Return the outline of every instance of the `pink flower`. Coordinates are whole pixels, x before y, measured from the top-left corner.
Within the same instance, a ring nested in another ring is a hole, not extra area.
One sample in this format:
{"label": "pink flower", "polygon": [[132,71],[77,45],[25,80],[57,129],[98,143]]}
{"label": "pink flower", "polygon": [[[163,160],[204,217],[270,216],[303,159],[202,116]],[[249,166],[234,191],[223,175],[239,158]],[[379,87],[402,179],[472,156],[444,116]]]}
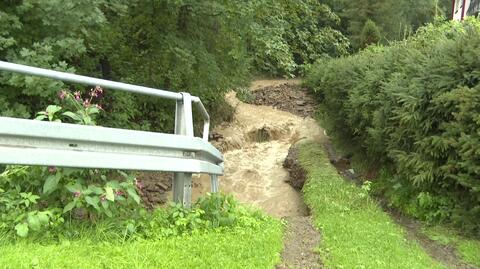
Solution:
{"label": "pink flower", "polygon": [[90,100],[89,99],[85,99],[83,103],[83,106],[86,107],[90,106]]}
{"label": "pink flower", "polygon": [[118,190],[114,193],[118,196],[123,196],[124,194],[122,191]]}
{"label": "pink flower", "polygon": [[96,104],[95,107],[101,110],[103,110],[102,106],[98,104]]}
{"label": "pink flower", "polygon": [[96,89],[97,94],[97,98],[99,98],[99,99],[103,97],[104,91],[100,86],[96,86],[95,91]]}
{"label": "pink flower", "polygon": [[97,91],[93,89],[91,89],[90,92],[90,96],[93,97],[97,97],[98,95]]}
{"label": "pink flower", "polygon": [[81,192],[79,191],[76,191],[76,193],[75,191],[73,195],[75,195],[73,196],[77,198],[81,196]]}
{"label": "pink flower", "polygon": [[101,202],[106,201],[106,197],[107,196],[103,195],[100,197],[100,200],[103,201]]}
{"label": "pink flower", "polygon": [[52,174],[56,173],[57,170],[55,166],[49,166],[48,169],[49,173],[53,173]]}
{"label": "pink flower", "polygon": [[67,91],[65,90],[61,90],[58,95],[58,96],[61,100],[65,99],[67,95]]}
{"label": "pink flower", "polygon": [[74,94],[75,100],[80,101],[81,99],[81,93],[79,91],[75,91]]}

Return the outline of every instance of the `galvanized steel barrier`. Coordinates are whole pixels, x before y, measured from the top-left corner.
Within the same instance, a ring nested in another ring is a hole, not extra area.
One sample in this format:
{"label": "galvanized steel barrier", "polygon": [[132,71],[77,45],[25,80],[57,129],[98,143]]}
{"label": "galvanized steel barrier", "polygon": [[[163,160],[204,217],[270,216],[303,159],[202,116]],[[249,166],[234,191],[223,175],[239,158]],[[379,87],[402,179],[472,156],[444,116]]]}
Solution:
{"label": "galvanized steel barrier", "polygon": [[[191,206],[192,173],[205,173],[211,176],[211,192],[218,192],[218,176],[223,174],[223,155],[208,142],[210,118],[200,99],[187,93],[179,93],[66,73],[0,61],[0,70],[59,80],[66,82],[83,84],[136,93],[169,99],[176,101],[175,124],[175,134],[169,134],[118,129],[95,126],[89,126],[0,117],[0,164],[11,164],[90,168],[155,171],[165,171],[174,173],[173,186],[174,201],[183,203],[186,207]],[[203,138],[194,137],[192,109],[192,104],[197,106],[203,117]]]}

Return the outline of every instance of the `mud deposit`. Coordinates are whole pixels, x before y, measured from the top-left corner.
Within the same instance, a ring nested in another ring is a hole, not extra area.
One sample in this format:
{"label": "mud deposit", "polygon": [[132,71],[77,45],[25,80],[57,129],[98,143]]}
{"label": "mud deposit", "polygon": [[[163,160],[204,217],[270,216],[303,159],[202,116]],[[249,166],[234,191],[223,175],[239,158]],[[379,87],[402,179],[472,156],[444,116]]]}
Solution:
{"label": "mud deposit", "polygon": [[[289,184],[289,172],[282,166],[292,144],[300,140],[306,139],[324,142],[325,138],[323,131],[311,117],[302,117],[267,106],[246,104],[238,100],[234,92],[229,92],[226,97],[227,101],[237,110],[233,122],[217,127],[214,131],[219,139],[211,142],[223,152],[225,160],[225,175],[219,179],[221,192],[229,193],[242,202],[251,204],[262,209],[271,215],[279,217],[305,216],[308,212],[300,193]],[[252,91],[274,90],[279,87],[284,91],[288,91],[289,87],[298,88],[298,81],[275,80],[254,82],[251,87]],[[194,180],[193,199],[200,197],[210,190],[210,184],[208,176],[197,176]]]}
{"label": "mud deposit", "polygon": [[307,177],[307,173],[305,169],[301,165],[298,158],[299,150],[296,145],[292,145],[290,148],[287,156],[283,163],[283,167],[289,172],[289,178],[288,183],[297,190],[301,191],[306,181]]}
{"label": "mud deposit", "polygon": [[[260,105],[267,105],[280,110],[286,111],[298,116],[305,117],[312,116],[315,111],[315,102],[313,96],[310,95],[306,89],[304,89],[299,85],[289,82],[291,83],[283,83],[270,85],[263,87],[258,87],[252,91],[252,99],[251,104]],[[266,84],[264,80],[262,84]]]}

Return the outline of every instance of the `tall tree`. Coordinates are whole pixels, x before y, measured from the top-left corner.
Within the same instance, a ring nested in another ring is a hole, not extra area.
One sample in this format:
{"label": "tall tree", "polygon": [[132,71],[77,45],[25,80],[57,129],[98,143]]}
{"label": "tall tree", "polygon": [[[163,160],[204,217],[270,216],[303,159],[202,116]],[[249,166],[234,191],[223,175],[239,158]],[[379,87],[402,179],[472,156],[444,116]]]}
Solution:
{"label": "tall tree", "polygon": [[369,18],[365,24],[362,30],[360,44],[361,47],[364,48],[371,44],[375,44],[379,42],[381,37],[380,35],[380,31],[376,24],[371,20]]}

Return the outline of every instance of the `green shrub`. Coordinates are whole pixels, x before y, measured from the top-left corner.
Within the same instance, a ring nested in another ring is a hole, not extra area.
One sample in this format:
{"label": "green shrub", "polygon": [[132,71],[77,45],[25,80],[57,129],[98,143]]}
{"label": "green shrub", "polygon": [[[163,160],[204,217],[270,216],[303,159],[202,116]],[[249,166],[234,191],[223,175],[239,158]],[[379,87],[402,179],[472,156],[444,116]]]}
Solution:
{"label": "green shrub", "polygon": [[302,71],[302,66],[313,63],[316,59],[341,56],[348,53],[349,43],[346,37],[338,30],[340,19],[328,6],[318,1],[312,0],[290,1],[262,0],[258,1],[251,1],[244,6],[252,21],[249,32],[249,41],[250,53],[253,57],[253,64],[258,71],[272,75],[293,76]]}
{"label": "green shrub", "polygon": [[375,167],[384,166],[386,175],[374,185],[390,197],[392,204],[417,217],[434,222],[452,222],[466,230],[480,232],[480,180],[480,161],[478,157],[480,144],[479,128],[480,102],[480,20],[470,19],[462,23],[454,22],[428,26],[420,29],[415,36],[403,42],[395,43],[388,47],[374,46],[354,56],[320,62],[310,69],[306,82],[319,97],[321,119],[326,129],[342,143],[362,155]]}
{"label": "green shrub", "polygon": [[[0,175],[0,230],[15,230],[18,236],[25,237],[30,233],[42,233],[57,228],[63,224],[66,219],[77,218],[95,221],[101,218],[113,218],[127,215],[140,204],[140,198],[136,189],[135,178],[120,171],[111,171],[92,169],[81,169],[29,166],[9,166]],[[78,124],[89,125],[95,125],[97,115],[102,109],[100,105],[94,104],[103,96],[103,88],[96,87],[84,98],[78,91],[73,94],[63,90],[58,94],[63,101],[63,107],[52,105],[48,106],[45,111],[38,112],[36,120],[45,120],[57,122],[68,121]]]}
{"label": "green shrub", "polygon": [[221,193],[210,193],[201,198],[190,208],[185,208],[180,204],[173,203],[167,208],[158,208],[151,214],[145,214],[143,218],[136,220],[136,229],[135,235],[144,238],[162,238],[187,234],[198,233],[214,229],[226,229],[242,227],[245,228],[256,228],[269,218],[261,212],[249,209],[239,205],[235,199],[230,195],[226,195]]}

